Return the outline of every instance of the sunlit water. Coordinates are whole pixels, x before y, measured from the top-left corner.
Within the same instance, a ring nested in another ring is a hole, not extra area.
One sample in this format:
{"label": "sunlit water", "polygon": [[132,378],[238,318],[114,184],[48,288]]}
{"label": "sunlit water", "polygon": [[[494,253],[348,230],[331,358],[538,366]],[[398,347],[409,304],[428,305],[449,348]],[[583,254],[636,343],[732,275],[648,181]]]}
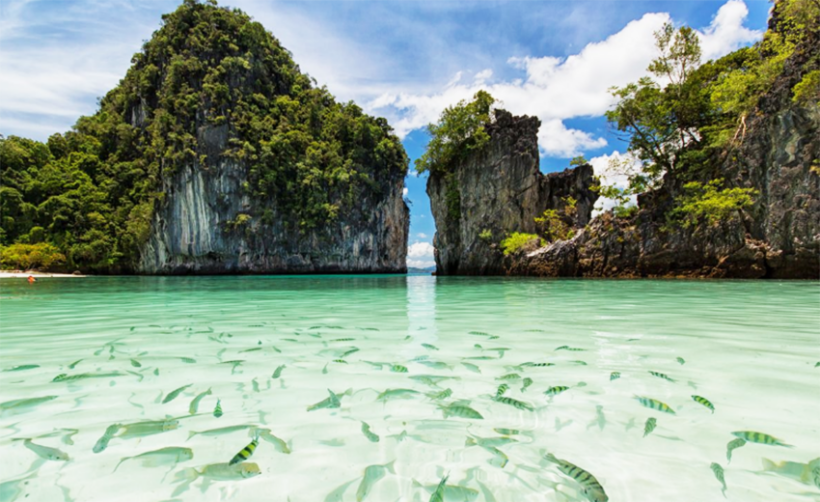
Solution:
{"label": "sunlit water", "polygon": [[[805,463],[820,457],[820,283],[804,282],[562,281],[524,279],[342,276],[329,277],[114,278],[42,279],[32,286],[19,279],[0,281],[0,368],[0,501],[140,501],[185,500],[427,502],[442,476],[449,473],[444,500],[507,501],[585,501],[581,485],[543,458],[547,452],[583,468],[597,478],[611,501],[820,501],[820,490],[811,476],[764,471],[764,459]],[[229,462],[261,429],[269,430],[248,462],[258,464],[261,475],[223,481],[195,473],[208,464]],[[91,451],[110,425],[167,420],[169,430],[129,438],[121,427],[100,453]],[[732,432],[746,430],[769,434],[794,447],[748,443],[726,455]],[[190,448],[192,459],[148,455],[116,465],[124,458],[168,447]],[[445,417],[441,407],[460,400],[484,418]],[[69,460],[44,460],[23,439],[67,453]],[[645,408],[634,397],[651,397],[669,405],[676,415]],[[493,400],[501,383],[510,385],[503,395],[533,407],[531,411]],[[329,398],[328,388],[338,396],[340,407],[307,408]],[[726,494],[710,466],[713,461],[725,469]],[[193,398],[210,388],[193,417],[188,414]],[[213,435],[193,434],[236,425],[251,426]],[[657,428],[644,437],[644,426],[649,417],[657,418]],[[714,404],[714,414],[690,396],[703,396]],[[544,393],[551,386],[571,387],[551,398]],[[483,438],[501,438],[486,445],[468,445]],[[57,396],[39,404],[17,400]],[[52,381],[61,374],[91,377]],[[218,398],[225,415],[212,415]],[[388,389],[413,391],[378,397]],[[190,383],[177,397],[169,400],[171,392]],[[651,375],[659,371],[674,382]],[[435,396],[450,388],[450,397]]]}

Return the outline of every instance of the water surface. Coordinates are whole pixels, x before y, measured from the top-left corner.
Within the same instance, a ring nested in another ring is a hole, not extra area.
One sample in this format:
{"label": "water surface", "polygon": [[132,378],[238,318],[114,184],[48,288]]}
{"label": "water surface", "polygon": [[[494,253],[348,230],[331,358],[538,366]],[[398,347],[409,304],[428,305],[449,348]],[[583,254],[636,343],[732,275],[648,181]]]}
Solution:
{"label": "water surface", "polygon": [[[580,485],[543,458],[548,452],[586,470],[597,478],[611,501],[820,501],[820,490],[810,478],[764,471],[764,460],[806,463],[820,456],[820,284],[814,282],[590,281],[410,276],[315,276],[311,277],[210,277],[43,279],[31,286],[21,279],[0,281],[0,501],[92,501],[177,500],[426,502],[441,477],[450,473],[445,500],[506,501],[585,501]],[[216,480],[192,474],[210,464],[227,462],[261,430],[270,430],[248,461],[259,465],[260,475],[238,480]],[[168,430],[128,438],[119,431],[98,454],[92,450],[110,425],[166,420]],[[794,447],[749,443],[726,456],[734,430],[766,433]],[[124,458],[168,447],[191,448],[192,459],[141,458],[118,463]],[[67,453],[69,460],[42,460],[22,439]],[[484,418],[446,417],[442,408],[460,402]],[[646,396],[667,404],[675,415],[643,407],[633,396]],[[524,404],[523,409],[494,399],[502,382],[510,387],[503,395]],[[328,388],[338,396],[340,407],[307,408],[330,398]],[[714,461],[725,469],[726,494],[709,465]],[[248,427],[213,435],[190,434],[240,424]],[[207,389],[194,416],[188,414],[193,398]],[[708,398],[715,412],[691,399],[692,394]],[[653,416],[658,426],[644,438],[644,425]],[[21,399],[55,396],[44,402],[18,404]],[[553,386],[570,387],[556,396],[544,395]],[[212,415],[218,398],[225,415]],[[174,399],[168,395],[189,383]],[[407,389],[381,396],[386,389]]]}

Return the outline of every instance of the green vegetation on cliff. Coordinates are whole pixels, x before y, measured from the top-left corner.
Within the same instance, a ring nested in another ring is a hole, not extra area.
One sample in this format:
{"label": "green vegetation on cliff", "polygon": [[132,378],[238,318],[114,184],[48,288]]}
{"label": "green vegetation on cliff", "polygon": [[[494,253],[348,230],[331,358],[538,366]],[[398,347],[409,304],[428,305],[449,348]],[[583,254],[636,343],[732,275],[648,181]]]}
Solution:
{"label": "green vegetation on cliff", "polygon": [[[736,209],[752,204],[753,190],[742,188],[718,188],[723,184],[707,182],[721,177],[719,158],[742,144],[745,137],[748,117],[757,110],[759,101],[783,72],[786,59],[796,51],[810,51],[811,39],[816,41],[820,24],[820,3],[816,0],[779,0],[773,10],[774,29],[768,30],[761,41],[751,47],[741,49],[720,59],[700,65],[701,52],[694,31],[686,26],[676,29],[668,24],[655,35],[660,56],[647,68],[655,79],[647,77],[612,92],[620,101],[606,116],[630,143],[629,150],[640,162],[640,170],[629,174],[629,185],[625,190],[603,187],[602,195],[624,201],[631,195],[659,186],[665,178],[686,182],[699,182],[699,186],[689,185],[684,196],[678,198],[670,220],[693,224],[693,219],[713,223],[732,214],[726,208]],[[815,70],[806,72],[792,88],[794,103],[820,102],[820,78]],[[803,66],[816,68],[820,63],[816,50]],[[695,192],[709,203],[692,204]],[[663,88],[658,81],[668,82]]]}
{"label": "green vegetation on cliff", "polygon": [[472,101],[461,100],[455,106],[447,107],[442,113],[438,124],[428,124],[427,130],[431,137],[425,152],[415,163],[416,170],[420,173],[427,171],[438,171],[445,173],[457,162],[473,151],[478,150],[487,144],[490,138],[484,126],[491,122],[492,118],[491,109],[496,100],[487,91],[478,91],[473,97]]}
{"label": "green vegetation on cliff", "polygon": [[[79,119],[71,132],[51,136],[46,144],[18,137],[0,138],[0,246],[44,244],[38,253],[53,254],[52,266],[99,271],[131,271],[149,234],[156,205],[165,201],[164,186],[182,167],[208,171],[224,168],[244,170],[245,192],[254,202],[248,214],[238,214],[226,231],[242,227],[254,218],[266,225],[280,224],[296,232],[324,225],[355,209],[361,199],[380,194],[379,178],[384,174],[405,174],[408,161],[403,148],[384,119],[369,117],[354,103],[337,103],[325,87],[318,87],[293,61],[289,52],[261,25],[239,10],[219,7],[212,1],[185,0],[175,12],[164,16],[162,26],[132,59],[132,66],[118,86],[102,98],[97,114]],[[28,254],[15,249],[3,252],[3,267],[26,267]]]}

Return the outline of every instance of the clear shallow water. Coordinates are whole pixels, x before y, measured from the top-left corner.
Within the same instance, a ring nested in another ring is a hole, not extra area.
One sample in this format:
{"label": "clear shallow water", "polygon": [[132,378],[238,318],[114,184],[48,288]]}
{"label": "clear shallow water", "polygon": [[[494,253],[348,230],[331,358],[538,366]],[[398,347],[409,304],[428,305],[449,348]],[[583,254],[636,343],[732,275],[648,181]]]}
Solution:
{"label": "clear shallow water", "polygon": [[[542,458],[547,451],[594,474],[612,501],[820,501],[818,486],[763,470],[763,459],[806,463],[820,455],[820,285],[814,282],[549,281],[524,278],[330,277],[101,278],[43,279],[31,287],[21,279],[0,281],[0,495],[0,500],[53,501],[215,500],[278,501],[427,501],[442,475],[449,473],[447,500],[504,501],[584,501],[578,484]],[[250,441],[253,429],[189,437],[191,432],[245,424],[266,429],[288,444],[279,447],[264,438],[249,461],[258,464],[261,475],[239,480],[176,480],[209,464],[227,462]],[[178,419],[166,432],[136,437],[113,437],[101,453],[91,451],[110,425],[163,420]],[[119,460],[165,447],[190,447],[193,459],[144,467],[140,459]],[[768,433],[794,448],[747,443],[726,460],[726,445],[740,429]],[[32,443],[62,450],[70,461],[43,461],[18,438],[34,438]],[[447,417],[438,406],[462,399],[484,419]],[[493,400],[502,376],[517,372],[504,395],[531,405],[533,412]],[[500,438],[494,428],[517,429],[497,450],[464,444],[468,438]],[[634,395],[656,398],[676,410],[675,416],[641,406]],[[306,409],[329,397],[328,388],[339,396],[341,408]],[[726,499],[709,465],[714,461],[725,469]],[[56,395],[41,404],[13,406],[10,401]],[[210,388],[195,416],[188,417],[192,399]],[[53,382],[63,373],[108,376]],[[362,482],[366,467],[391,463],[389,469],[372,468],[374,483]],[[715,413],[690,399],[693,393],[713,402]],[[655,416],[658,428],[644,438],[644,422]],[[385,389],[418,391],[380,400]],[[543,393],[551,386],[571,387],[551,399]],[[218,398],[225,413],[220,419],[211,415]],[[453,396],[439,401],[431,396],[448,388]],[[193,384],[167,403],[169,392]],[[362,433],[363,421],[380,440]],[[527,362],[555,364],[543,367],[517,366]],[[674,383],[652,375],[648,371],[664,372]],[[394,364],[406,366],[407,373],[390,371]],[[444,376],[446,380],[415,378],[424,375]],[[271,377],[279,365],[286,365],[277,379]],[[522,393],[523,377],[534,381]],[[563,345],[583,351],[555,350]],[[39,367],[7,371],[23,365]]]}

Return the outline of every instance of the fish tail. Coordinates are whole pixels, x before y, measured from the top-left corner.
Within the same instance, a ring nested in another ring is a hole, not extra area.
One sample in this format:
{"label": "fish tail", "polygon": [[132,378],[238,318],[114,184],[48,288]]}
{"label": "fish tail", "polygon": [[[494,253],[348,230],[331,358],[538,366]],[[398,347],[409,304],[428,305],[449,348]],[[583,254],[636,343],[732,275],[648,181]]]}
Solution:
{"label": "fish tail", "polygon": [[776,466],[776,464],[772,461],[766,458],[761,458],[762,463],[763,465],[763,469],[767,471],[771,471],[775,470]]}
{"label": "fish tail", "polygon": [[197,434],[197,432],[195,431],[190,431],[187,439],[185,440],[187,441],[189,440]]}
{"label": "fish tail", "polygon": [[395,461],[397,460],[394,460],[384,465],[385,469],[391,473],[394,474],[396,474],[394,467]]}
{"label": "fish tail", "polygon": [[465,446],[473,446],[477,444],[474,438],[470,437],[468,437],[465,442]]}
{"label": "fish tail", "polygon": [[179,471],[175,474],[174,482],[178,482],[183,481],[189,484],[195,480],[196,480],[200,473],[194,468],[187,468]]}
{"label": "fish tail", "polygon": [[549,461],[557,464],[560,461],[551,453],[546,453],[548,454],[544,455],[544,458]]}

